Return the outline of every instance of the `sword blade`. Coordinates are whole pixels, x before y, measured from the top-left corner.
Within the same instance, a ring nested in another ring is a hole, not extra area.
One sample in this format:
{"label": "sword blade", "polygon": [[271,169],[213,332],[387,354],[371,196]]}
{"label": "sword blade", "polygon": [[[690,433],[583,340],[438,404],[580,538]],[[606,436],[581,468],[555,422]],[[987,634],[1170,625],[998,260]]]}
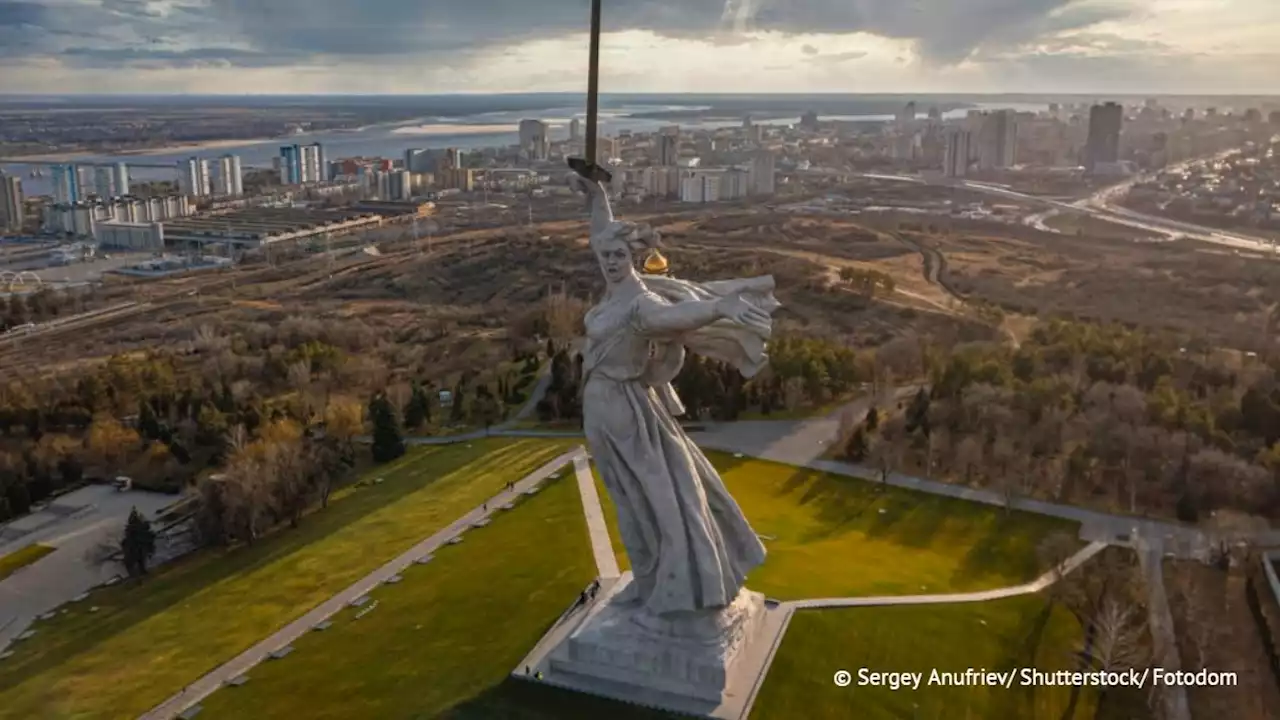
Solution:
{"label": "sword blade", "polygon": [[588,90],[587,99],[586,142],[585,159],[589,165],[597,163],[598,103],[599,75],[599,50],[601,30],[601,10],[602,0],[592,0],[591,14]]}

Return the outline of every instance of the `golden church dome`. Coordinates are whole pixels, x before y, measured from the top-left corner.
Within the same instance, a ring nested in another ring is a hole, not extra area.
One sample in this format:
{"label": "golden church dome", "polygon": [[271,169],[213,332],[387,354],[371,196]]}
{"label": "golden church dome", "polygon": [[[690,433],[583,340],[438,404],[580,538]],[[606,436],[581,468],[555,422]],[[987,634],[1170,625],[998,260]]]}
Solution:
{"label": "golden church dome", "polygon": [[668,261],[657,249],[651,249],[643,264],[643,269],[646,274],[665,274],[668,270],[669,266]]}

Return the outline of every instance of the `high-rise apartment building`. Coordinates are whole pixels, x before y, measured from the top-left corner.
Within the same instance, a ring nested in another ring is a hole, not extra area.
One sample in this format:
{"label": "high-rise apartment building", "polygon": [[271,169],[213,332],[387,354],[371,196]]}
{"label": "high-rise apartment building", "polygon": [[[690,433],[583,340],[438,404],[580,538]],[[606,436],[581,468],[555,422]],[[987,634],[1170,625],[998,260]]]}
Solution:
{"label": "high-rise apartment building", "polygon": [[753,195],[773,195],[776,191],[776,159],[773,153],[767,150],[763,150],[753,154],[750,171],[749,192]]}
{"label": "high-rise apartment building", "polygon": [[206,159],[192,157],[178,163],[179,174],[178,181],[180,190],[184,195],[199,197],[209,195],[211,190],[209,163]]}
{"label": "high-rise apartment building", "polygon": [[720,200],[720,194],[723,170],[698,169],[698,170],[683,171],[680,188],[680,198],[682,202],[701,203],[715,202]]}
{"label": "high-rise apartment building", "polygon": [[74,165],[54,165],[51,170],[51,177],[53,189],[53,196],[55,204],[72,204],[80,200],[80,184],[78,168]]}
{"label": "high-rise apartment building", "polygon": [[577,142],[581,140],[581,122],[575,117],[569,122],[569,138],[571,142]]}
{"label": "high-rise apartment building", "polygon": [[984,115],[979,132],[978,163],[981,169],[996,169],[1012,167],[1015,163],[1017,143],[1017,126],[1015,114],[1012,110],[998,110]]}
{"label": "high-rise apartment building", "polygon": [[1121,130],[1123,122],[1123,107],[1116,102],[1109,102],[1103,105],[1094,105],[1090,111],[1088,135],[1086,143],[1084,163],[1087,170],[1093,170],[1098,164],[1115,163],[1119,161],[1119,146]]}
{"label": "high-rise apartment building", "polygon": [[293,145],[280,147],[280,159],[277,165],[279,170],[281,183],[285,185],[294,185],[323,182],[328,179],[328,165],[323,147],[319,142],[303,146]]}
{"label": "high-rise apartment building", "polygon": [[130,195],[130,177],[128,167],[126,163],[121,162],[114,165],[114,188],[117,195],[122,197]]}
{"label": "high-rise apartment building", "polygon": [[302,183],[301,156],[299,145],[289,145],[280,147],[280,159],[278,164],[280,173],[280,181],[282,185],[296,185]]}
{"label": "high-rise apartment building", "polygon": [[548,127],[543,121],[534,119],[524,119],[519,122],[519,139],[521,150],[531,161],[541,161],[549,158],[549,145]]}
{"label": "high-rise apartment building", "polygon": [[909,101],[898,113],[896,119],[898,127],[904,127],[909,125],[916,119],[917,113],[917,104],[913,101]]}
{"label": "high-rise apartment building", "polygon": [[680,126],[667,126],[660,129],[657,139],[657,164],[663,166],[676,166],[679,160],[680,136]]}
{"label": "high-rise apartment building", "polygon": [[104,199],[108,199],[117,194],[114,190],[114,173],[112,167],[104,166],[94,167],[94,180],[93,185],[95,194],[100,198]]}
{"label": "high-rise apartment building", "polygon": [[214,190],[215,194],[230,196],[238,196],[243,194],[242,173],[241,162],[239,156],[227,154],[219,158],[217,164],[216,184]]}
{"label": "high-rise apartment building", "polygon": [[970,162],[971,143],[972,133],[968,129],[960,127],[949,128],[946,137],[946,147],[944,155],[943,169],[946,177],[960,178],[967,175]]}
{"label": "high-rise apartment building", "polygon": [[389,195],[385,199],[400,201],[406,201],[411,199],[412,195],[412,173],[405,170],[390,172]]}
{"label": "high-rise apartment building", "polygon": [[19,177],[0,172],[0,230],[15,231],[21,231],[24,220],[24,201],[21,181]]}
{"label": "high-rise apartment building", "polygon": [[432,172],[436,169],[432,166],[432,157],[428,150],[420,148],[410,148],[405,151],[404,160],[404,169],[414,173],[421,173]]}
{"label": "high-rise apartment building", "polygon": [[323,181],[322,169],[325,163],[323,149],[320,144],[316,143],[300,147],[299,152],[299,184],[317,183]]}

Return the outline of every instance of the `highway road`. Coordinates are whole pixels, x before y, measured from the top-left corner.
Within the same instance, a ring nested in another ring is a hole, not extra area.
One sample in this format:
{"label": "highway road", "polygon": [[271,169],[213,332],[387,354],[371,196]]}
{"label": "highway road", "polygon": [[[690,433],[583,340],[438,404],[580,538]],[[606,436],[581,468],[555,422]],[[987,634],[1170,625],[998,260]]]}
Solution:
{"label": "highway road", "polygon": [[[1116,205],[1116,200],[1137,183],[1149,179],[1150,175],[1141,175],[1103,189],[1085,199],[1069,202],[1018,192],[1007,187],[983,182],[964,180],[958,181],[938,179],[938,183],[953,183],[958,187],[1021,202],[1046,206],[1049,211],[1084,213],[1112,223],[1162,234],[1170,238],[1184,237],[1210,243],[1248,250],[1275,250],[1276,243],[1266,238],[1235,232],[1231,232],[1137,212]],[[919,176],[841,171],[836,169],[814,168],[807,172],[823,175],[853,177],[917,184],[930,184],[929,180]],[[1208,160],[1220,159],[1240,151],[1234,148],[1209,158],[1199,158],[1165,168],[1175,171]],[[1040,229],[1047,212],[1026,219],[1029,225]]]}

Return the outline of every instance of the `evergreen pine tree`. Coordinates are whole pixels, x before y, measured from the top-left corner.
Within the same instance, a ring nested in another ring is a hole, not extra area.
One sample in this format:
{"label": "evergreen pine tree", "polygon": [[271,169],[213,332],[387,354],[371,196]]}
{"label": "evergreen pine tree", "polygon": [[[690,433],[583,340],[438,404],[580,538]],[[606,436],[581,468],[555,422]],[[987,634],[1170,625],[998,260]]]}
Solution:
{"label": "evergreen pine tree", "polygon": [[131,512],[127,521],[120,547],[124,565],[126,570],[132,578],[147,574],[147,566],[156,549],[156,536],[149,522],[134,507]]}
{"label": "evergreen pine tree", "polygon": [[426,421],[429,411],[427,407],[428,399],[426,392],[418,382],[413,383],[411,395],[404,409],[404,423],[406,428],[415,429],[420,429]]}
{"label": "evergreen pine tree", "polygon": [[859,426],[850,437],[846,444],[844,455],[847,460],[854,462],[861,462],[866,459],[869,449],[865,431],[863,427]]}
{"label": "evergreen pine tree", "polygon": [[139,402],[139,413],[138,426],[140,434],[145,438],[152,440],[160,439],[161,429],[158,419],[151,404],[148,400],[144,399]]}
{"label": "evergreen pine tree", "polygon": [[465,387],[461,382],[454,387],[450,417],[450,422],[454,424],[460,424],[464,422],[469,414],[470,400],[466,395],[465,391]]}
{"label": "evergreen pine tree", "polygon": [[868,431],[874,431],[878,428],[879,420],[879,410],[873,405],[868,411],[865,417],[864,423]]}
{"label": "evergreen pine tree", "polygon": [[384,393],[378,393],[371,402],[369,408],[370,419],[373,426],[372,435],[371,455],[375,462],[385,463],[404,455],[405,447],[400,423],[393,405]]}
{"label": "evergreen pine tree", "polygon": [[906,429],[909,434],[921,429],[924,435],[928,436],[930,432],[928,413],[930,406],[930,397],[924,388],[920,388],[906,412]]}

